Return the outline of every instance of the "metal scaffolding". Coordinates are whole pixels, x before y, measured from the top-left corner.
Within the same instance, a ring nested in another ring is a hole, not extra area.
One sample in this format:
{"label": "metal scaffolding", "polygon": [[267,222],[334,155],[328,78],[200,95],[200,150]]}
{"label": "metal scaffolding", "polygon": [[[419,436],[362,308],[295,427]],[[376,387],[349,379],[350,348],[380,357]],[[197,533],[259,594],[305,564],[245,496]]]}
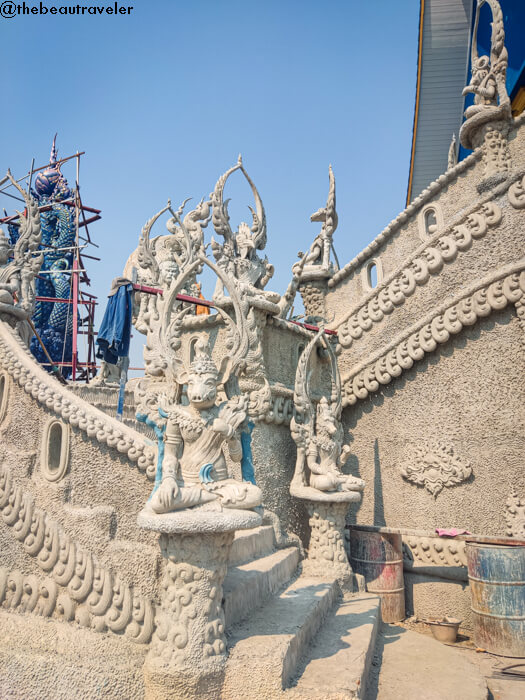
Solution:
{"label": "metal scaffolding", "polygon": [[[100,261],[98,257],[86,253],[85,249],[90,246],[98,248],[97,244],[90,238],[89,225],[101,219],[101,210],[84,205],[80,193],[80,160],[85,151],[77,153],[58,160],[53,164],[58,168],[68,161],[76,159],[76,171],[74,196],[59,203],[72,208],[75,225],[75,244],[67,249],[41,246],[42,251],[49,250],[58,251],[73,250],[73,258],[72,269],[61,272],[70,274],[69,298],[63,298],[36,296],[35,301],[68,304],[72,309],[72,361],[44,362],[42,366],[71,367],[71,381],[84,381],[88,384],[90,379],[96,375],[97,368],[95,354],[95,309],[98,297],[86,291],[85,287],[89,287],[91,283],[86,271],[85,259]],[[27,174],[16,180],[19,184],[23,182],[30,192],[34,174],[49,168],[50,164],[34,168],[34,158]],[[9,224],[17,226],[18,213],[9,216],[4,208],[5,217],[0,218],[0,224]],[[1,195],[23,202],[19,196],[8,191],[12,182],[0,188]],[[80,359],[79,352],[80,348],[79,336],[86,336],[84,347],[84,358]],[[47,204],[39,207],[40,213],[52,209],[53,204]],[[37,279],[41,279],[50,271],[41,271]],[[40,338],[38,339],[45,354],[49,356]],[[68,331],[67,324],[63,335],[66,336]],[[81,312],[87,313],[83,318]]]}

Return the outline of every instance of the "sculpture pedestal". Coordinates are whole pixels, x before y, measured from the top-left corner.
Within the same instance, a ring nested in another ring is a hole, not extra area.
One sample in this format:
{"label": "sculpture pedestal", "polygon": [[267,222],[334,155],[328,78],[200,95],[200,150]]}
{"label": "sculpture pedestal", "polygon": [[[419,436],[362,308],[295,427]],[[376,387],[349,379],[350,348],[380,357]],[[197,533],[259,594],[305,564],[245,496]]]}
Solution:
{"label": "sculpture pedestal", "polygon": [[226,644],[222,603],[223,591],[222,587],[235,530],[254,528],[261,524],[261,517],[252,511],[233,510],[218,512],[198,509],[160,515],[143,510],[138,517],[139,527],[160,532],[159,542],[165,562],[165,570],[161,582],[161,600],[155,615],[156,628],[144,666],[145,700],[166,700],[176,698],[220,698],[226,658]]}
{"label": "sculpture pedestal", "polygon": [[325,493],[309,487],[302,487],[293,493],[296,497],[306,500],[311,534],[307,557],[303,564],[303,570],[308,576],[321,577],[332,576],[336,578],[344,591],[353,591],[356,587],[356,581],[345,548],[345,534],[346,516],[351,503],[361,502],[361,494],[356,491]]}

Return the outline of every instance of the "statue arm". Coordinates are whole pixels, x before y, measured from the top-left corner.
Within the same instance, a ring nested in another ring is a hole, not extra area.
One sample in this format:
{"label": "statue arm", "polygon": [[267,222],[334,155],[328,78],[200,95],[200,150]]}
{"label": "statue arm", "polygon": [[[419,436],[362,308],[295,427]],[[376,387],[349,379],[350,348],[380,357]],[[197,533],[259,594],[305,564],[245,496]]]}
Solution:
{"label": "statue arm", "polygon": [[349,454],[350,456],[351,449],[349,445],[344,445],[342,448],[341,453],[338,458],[337,461],[337,465],[340,469],[341,468],[345,465],[348,460]]}
{"label": "statue arm", "polygon": [[178,475],[179,465],[179,459],[183,443],[182,437],[178,425],[171,419],[169,419],[166,426],[165,443],[165,451],[162,466],[162,480],[169,477],[176,479]]}
{"label": "statue arm", "polygon": [[242,457],[242,444],[239,438],[235,435],[227,441],[228,446],[229,454],[233,462],[237,463],[241,461]]}

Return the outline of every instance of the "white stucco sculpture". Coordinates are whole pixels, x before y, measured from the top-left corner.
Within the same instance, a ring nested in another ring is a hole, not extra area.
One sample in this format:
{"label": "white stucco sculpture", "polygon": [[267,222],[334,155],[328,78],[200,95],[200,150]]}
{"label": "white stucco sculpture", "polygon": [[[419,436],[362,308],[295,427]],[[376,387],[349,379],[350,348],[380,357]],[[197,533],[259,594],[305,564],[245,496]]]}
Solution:
{"label": "white stucco sculpture", "polygon": [[[250,332],[247,322],[249,308],[246,300],[241,300],[231,276],[207,259],[202,247],[197,255],[194,247],[189,247],[180,273],[166,292],[158,309],[160,314],[150,334],[155,336],[156,352],[165,362],[163,374],[156,379],[152,376],[140,401],[139,411],[165,430],[164,453],[155,490],[146,508],[156,513],[164,513],[203,505],[215,500],[218,508],[251,509],[261,503],[261,490],[253,483],[235,480],[229,477],[224,450],[227,445],[231,461],[240,462],[243,456],[240,434],[246,424],[249,397],[239,391],[237,378],[249,366]],[[193,307],[177,299],[178,294],[205,264],[212,269],[228,292],[233,306],[232,315],[218,307],[218,313],[226,324],[231,352],[223,356],[219,369],[215,363],[206,337],[201,334],[193,345],[189,363],[183,360],[179,351],[184,318],[193,311]],[[216,399],[219,386],[224,388],[228,400],[221,403]],[[190,242],[187,228],[182,226],[188,246]],[[183,387],[187,398],[183,399]]]}
{"label": "white stucco sculpture", "polygon": [[[476,135],[481,127],[487,123],[510,119],[511,115],[510,99],[506,89],[506,73],[508,62],[508,53],[504,44],[505,36],[502,10],[497,0],[478,0],[471,46],[471,82],[463,89],[463,95],[474,94],[474,104],[469,106],[465,112],[465,120],[460,131],[460,141],[465,148],[474,148],[479,145],[476,141]],[[485,2],[490,6],[493,20],[492,25],[490,56],[478,54],[477,39],[480,11]]]}
{"label": "white stucco sculpture", "polygon": [[258,487],[248,482],[239,482],[229,477],[224,451],[226,444],[231,459],[235,462],[240,462],[242,457],[242,447],[240,439],[240,429],[247,416],[248,397],[243,395],[234,396],[220,405],[217,401],[217,388],[221,377],[205,341],[200,339],[195,346],[195,355],[190,367],[179,372],[178,381],[187,385],[188,407],[175,402],[167,406],[165,411],[167,418],[164,459],[162,466],[162,479],[150,502],[151,509],[158,514],[199,505],[217,500],[223,508],[251,509],[261,503],[261,493]]}
{"label": "white stucco sculpture", "polygon": [[[334,494],[340,492],[356,492],[355,497],[349,500],[359,500],[358,493],[362,491],[365,485],[363,480],[343,473],[342,468],[346,463],[350,454],[350,447],[343,444],[343,430],[341,420],[341,382],[335,352],[321,329],[312,339],[301,355],[297,368],[294,397],[294,413],[290,427],[292,436],[297,446],[297,454],[295,472],[290,487],[291,494],[299,498],[317,499],[323,494]],[[331,367],[332,389],[330,398],[323,396],[315,407],[310,397],[309,368],[312,351],[322,344],[330,359]]]}
{"label": "white stucco sculpture", "polygon": [[[275,304],[280,300],[280,295],[274,292],[265,292],[264,288],[273,275],[274,267],[269,262],[267,256],[263,259],[256,252],[265,248],[267,239],[266,215],[261,198],[255,185],[244,168],[240,155],[238,162],[219,178],[211,197],[213,209],[212,221],[216,234],[223,238],[225,242],[221,243],[212,238],[211,245],[213,254],[219,267],[230,274],[244,294],[249,294]],[[252,216],[252,226],[244,222],[239,223],[236,233],[231,230],[228,208],[228,200],[224,200],[224,189],[229,177],[238,170],[243,174],[252,190],[255,201],[255,210],[249,206]],[[213,298],[219,300],[223,298],[220,279]]]}
{"label": "white stucco sculpture", "polygon": [[[338,225],[338,218],[336,210],[336,190],[334,173],[330,164],[329,169],[329,191],[326,205],[315,212],[310,216],[310,221],[322,223],[321,230],[314,240],[308,252],[300,257],[306,257],[304,268],[302,274],[302,280],[330,277],[336,269],[331,261],[331,252],[333,252],[333,237]],[[298,262],[295,267],[299,266]]]}

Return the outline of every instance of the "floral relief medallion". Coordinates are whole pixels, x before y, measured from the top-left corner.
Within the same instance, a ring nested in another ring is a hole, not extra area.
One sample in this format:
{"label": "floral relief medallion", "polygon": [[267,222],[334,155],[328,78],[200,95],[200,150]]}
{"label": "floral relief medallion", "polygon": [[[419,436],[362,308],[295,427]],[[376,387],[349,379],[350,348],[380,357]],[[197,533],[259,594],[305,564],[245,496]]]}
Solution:
{"label": "floral relief medallion", "polygon": [[398,469],[404,479],[423,487],[436,498],[443,488],[457,485],[469,478],[472,473],[472,468],[469,462],[460,458],[456,454],[453,446],[439,441],[427,440],[414,445],[410,445],[407,449],[405,458]]}

